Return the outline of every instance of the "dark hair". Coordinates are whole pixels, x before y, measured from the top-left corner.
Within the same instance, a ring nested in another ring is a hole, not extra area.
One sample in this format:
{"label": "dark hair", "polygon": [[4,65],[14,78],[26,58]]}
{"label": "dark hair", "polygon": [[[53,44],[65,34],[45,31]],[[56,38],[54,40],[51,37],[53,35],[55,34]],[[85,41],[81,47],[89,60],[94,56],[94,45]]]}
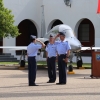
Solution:
{"label": "dark hair", "polygon": [[54,37],[53,33],[52,35],[51,33],[49,37]]}
{"label": "dark hair", "polygon": [[62,32],[59,32],[59,34],[64,36],[66,35]]}
{"label": "dark hair", "polygon": [[31,38],[30,41],[31,42],[35,41],[35,39]]}

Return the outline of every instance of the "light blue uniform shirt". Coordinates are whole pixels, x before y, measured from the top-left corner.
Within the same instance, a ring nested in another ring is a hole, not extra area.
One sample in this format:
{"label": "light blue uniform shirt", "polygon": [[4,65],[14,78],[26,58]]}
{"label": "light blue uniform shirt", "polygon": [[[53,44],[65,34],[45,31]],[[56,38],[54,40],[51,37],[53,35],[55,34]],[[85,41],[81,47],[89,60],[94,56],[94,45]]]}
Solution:
{"label": "light blue uniform shirt", "polygon": [[67,54],[67,51],[71,49],[71,48],[68,42],[66,41],[59,41],[57,45],[57,53],[60,54]]}
{"label": "light blue uniform shirt", "polygon": [[55,56],[56,58],[57,54],[56,46],[58,46],[54,43],[55,44],[51,44],[49,43],[46,48],[47,54],[48,52],[48,57],[52,57]]}
{"label": "light blue uniform shirt", "polygon": [[30,43],[27,48],[27,51],[28,57],[37,56],[38,50],[39,49],[43,48],[42,47],[42,45],[31,43]]}

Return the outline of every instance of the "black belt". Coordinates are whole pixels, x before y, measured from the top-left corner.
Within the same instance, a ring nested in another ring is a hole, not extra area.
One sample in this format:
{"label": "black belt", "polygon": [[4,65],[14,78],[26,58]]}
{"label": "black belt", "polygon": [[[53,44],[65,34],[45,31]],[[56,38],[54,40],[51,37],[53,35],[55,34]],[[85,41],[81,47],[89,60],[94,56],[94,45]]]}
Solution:
{"label": "black belt", "polygon": [[27,56],[31,58],[37,57],[35,56]]}
{"label": "black belt", "polygon": [[67,54],[58,54],[58,56],[65,56]]}

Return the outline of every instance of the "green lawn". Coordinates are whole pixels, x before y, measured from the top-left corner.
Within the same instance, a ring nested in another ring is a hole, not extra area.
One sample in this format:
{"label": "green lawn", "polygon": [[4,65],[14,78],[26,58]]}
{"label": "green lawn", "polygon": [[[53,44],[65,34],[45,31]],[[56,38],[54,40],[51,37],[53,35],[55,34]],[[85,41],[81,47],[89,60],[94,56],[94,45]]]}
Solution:
{"label": "green lawn", "polygon": [[0,62],[0,65],[5,65],[12,64],[10,65],[15,64],[19,64],[19,62]]}
{"label": "green lawn", "polygon": [[[0,62],[0,65],[7,65],[10,64],[8,65],[12,64],[10,65],[15,64],[19,64],[19,62]],[[44,61],[40,61],[36,63],[39,65],[46,65],[46,62]],[[26,63],[27,65],[27,62]]]}
{"label": "green lawn", "polygon": [[[19,62],[0,62],[0,65],[10,65],[15,64],[19,64]],[[43,66],[47,65],[46,61],[39,61],[38,60],[37,65]],[[83,67],[87,67],[90,68],[91,66],[91,64],[89,63],[85,63],[84,62]],[[75,67],[77,66],[76,63],[71,64]],[[27,65],[27,62],[26,63]]]}
{"label": "green lawn", "polygon": [[[46,62],[44,61],[40,61],[36,63],[39,65],[46,65]],[[91,64],[89,63],[85,63],[84,62],[83,67],[91,67]],[[72,63],[72,65],[76,67],[77,66],[76,63]],[[69,63],[68,62],[68,64],[69,64]]]}

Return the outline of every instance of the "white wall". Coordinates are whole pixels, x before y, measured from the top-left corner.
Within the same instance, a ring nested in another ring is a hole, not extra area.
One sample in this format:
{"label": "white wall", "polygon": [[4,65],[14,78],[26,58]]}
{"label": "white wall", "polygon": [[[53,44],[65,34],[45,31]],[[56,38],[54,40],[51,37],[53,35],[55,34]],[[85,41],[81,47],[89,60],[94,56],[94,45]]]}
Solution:
{"label": "white wall", "polygon": [[[44,4],[44,10],[46,29],[47,30],[49,25],[53,20],[58,19],[62,21],[63,23],[68,25],[71,26],[74,31],[75,31],[77,37],[77,29],[78,25],[81,21],[79,20],[86,18],[87,18],[93,23],[95,30],[95,46],[100,46],[100,41],[99,43],[100,37],[100,16],[99,18],[96,12],[97,12],[97,6],[98,0],[71,0],[71,9],[70,7],[65,5],[64,2],[64,0],[4,0],[5,7],[7,7],[12,10],[12,14],[13,13],[15,17],[14,16],[15,21],[15,25],[18,25],[21,21],[25,19],[29,19],[33,21],[35,24],[38,30],[38,37],[42,36],[41,35],[41,5]],[[13,39],[9,39],[11,40],[5,39],[4,40],[4,45],[14,45],[15,43],[15,42],[11,44],[7,42],[16,41]],[[85,62],[90,62],[91,60],[92,59],[86,58],[85,57]],[[5,50],[4,52],[6,52]]]}
{"label": "white wall", "polygon": [[[15,38],[7,37],[9,38],[3,38],[3,46],[15,46]],[[10,53],[15,56],[15,51],[12,51],[7,49],[3,49],[3,53]]]}
{"label": "white wall", "polygon": [[42,0],[41,1],[39,0],[4,0],[5,7],[6,7],[12,10],[12,14],[14,14],[15,24],[16,25],[17,25],[22,21],[25,19],[29,19],[34,22],[34,23],[36,26],[38,30],[38,37],[40,35],[40,31],[41,23],[40,25],[41,21],[40,19],[41,17],[41,6]]}
{"label": "white wall", "polygon": [[73,31],[77,23],[80,19],[86,18],[90,19],[93,23],[94,25],[99,26],[100,26],[100,22],[99,24],[100,19],[97,15],[96,13],[97,9],[97,0],[71,0],[71,9],[70,7],[65,5],[63,0],[44,0],[45,12],[46,27],[48,28],[49,25],[52,20],[56,19],[60,19],[63,23],[67,24],[72,27]]}

